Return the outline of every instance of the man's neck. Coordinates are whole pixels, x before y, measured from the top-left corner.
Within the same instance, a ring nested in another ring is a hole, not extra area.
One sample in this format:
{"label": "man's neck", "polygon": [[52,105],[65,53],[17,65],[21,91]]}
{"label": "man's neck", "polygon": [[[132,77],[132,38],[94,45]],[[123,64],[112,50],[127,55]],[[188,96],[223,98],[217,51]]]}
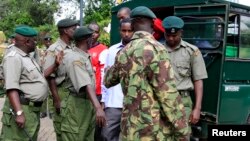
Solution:
{"label": "man's neck", "polygon": [[67,45],[70,45],[71,40],[67,37],[65,36],[61,36],[60,39],[64,41]]}

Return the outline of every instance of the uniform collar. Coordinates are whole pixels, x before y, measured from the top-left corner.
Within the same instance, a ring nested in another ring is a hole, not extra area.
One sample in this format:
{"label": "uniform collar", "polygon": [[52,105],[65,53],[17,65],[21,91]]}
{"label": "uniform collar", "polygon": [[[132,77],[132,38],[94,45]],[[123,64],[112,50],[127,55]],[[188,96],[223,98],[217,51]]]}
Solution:
{"label": "uniform collar", "polygon": [[61,45],[63,48],[64,49],[68,48],[71,49],[73,48],[71,46],[73,45],[68,45],[60,38],[59,37],[57,41],[61,44]]}
{"label": "uniform collar", "polygon": [[142,38],[146,39],[144,38],[149,39],[154,39],[155,41],[155,39],[152,34],[148,33],[150,32],[142,31],[137,31],[133,34],[132,39],[133,40]]}
{"label": "uniform collar", "polygon": [[181,41],[179,45],[178,45],[173,49],[170,48],[166,43],[167,42],[164,42],[164,46],[167,48],[168,52],[174,52],[172,51],[177,50],[182,47],[186,47],[186,46],[185,42],[181,39]]}
{"label": "uniform collar", "polygon": [[73,50],[83,55],[84,55],[84,57],[90,58],[90,54],[89,54],[82,50],[76,47],[74,47]]}
{"label": "uniform collar", "polygon": [[13,46],[14,48],[17,52],[18,53],[22,56],[25,57],[25,56],[29,56],[30,55],[26,53],[17,47],[15,46]]}

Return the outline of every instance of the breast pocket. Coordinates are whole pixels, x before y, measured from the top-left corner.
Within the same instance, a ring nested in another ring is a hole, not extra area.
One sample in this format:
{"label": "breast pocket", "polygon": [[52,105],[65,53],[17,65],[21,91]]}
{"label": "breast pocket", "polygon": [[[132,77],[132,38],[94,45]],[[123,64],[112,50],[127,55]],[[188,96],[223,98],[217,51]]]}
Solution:
{"label": "breast pocket", "polygon": [[36,67],[36,66],[31,65],[27,65],[26,68],[26,75],[28,79],[29,77],[29,80],[35,80],[39,78],[39,73]]}
{"label": "breast pocket", "polygon": [[189,62],[177,62],[176,64],[177,70],[180,76],[187,77],[189,77],[191,75],[191,71],[190,64]]}

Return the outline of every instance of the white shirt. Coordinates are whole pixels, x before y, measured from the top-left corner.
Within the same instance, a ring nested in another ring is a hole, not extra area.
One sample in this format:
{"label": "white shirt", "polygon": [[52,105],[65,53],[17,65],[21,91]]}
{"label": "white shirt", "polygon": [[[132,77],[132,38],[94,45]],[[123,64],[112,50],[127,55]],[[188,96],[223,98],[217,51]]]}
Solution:
{"label": "white shirt", "polygon": [[[105,107],[119,108],[123,108],[123,97],[124,97],[121,86],[122,85],[118,84],[112,87],[108,88],[106,88],[102,83],[102,98],[101,102],[103,102],[105,103]],[[104,68],[110,67],[114,64],[116,55],[124,46],[123,44],[122,46],[122,42],[121,42],[111,46],[108,50],[108,52],[106,58],[106,62],[104,66]]]}

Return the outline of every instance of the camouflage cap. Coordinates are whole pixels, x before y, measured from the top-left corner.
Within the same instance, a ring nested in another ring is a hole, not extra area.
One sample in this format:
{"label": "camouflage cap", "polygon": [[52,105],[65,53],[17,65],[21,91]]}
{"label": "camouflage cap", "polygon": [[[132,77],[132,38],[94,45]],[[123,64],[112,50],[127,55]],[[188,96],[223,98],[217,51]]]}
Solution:
{"label": "camouflage cap", "polygon": [[165,29],[166,34],[167,33],[174,34],[178,31],[183,28],[184,24],[184,22],[181,18],[174,16],[170,16],[166,17],[163,21],[162,24]]}
{"label": "camouflage cap", "polygon": [[83,38],[88,36],[91,35],[92,35],[93,31],[89,28],[87,26],[83,26],[81,27],[76,29],[73,35],[73,37],[75,40],[79,40],[83,39]]}
{"label": "camouflage cap", "polygon": [[66,18],[68,19],[64,19],[60,20],[57,24],[57,27],[62,28],[64,28],[74,26],[79,24],[78,21],[70,19]]}
{"label": "camouflage cap", "polygon": [[157,18],[156,17],[156,15],[148,8],[144,6],[139,6],[135,8],[131,11],[130,17],[133,18],[131,19],[138,17],[145,17],[153,19]]}
{"label": "camouflage cap", "polygon": [[34,29],[28,26],[18,26],[17,28],[16,26],[15,33],[18,34],[19,34],[23,36],[30,37],[37,36],[38,32]]}

